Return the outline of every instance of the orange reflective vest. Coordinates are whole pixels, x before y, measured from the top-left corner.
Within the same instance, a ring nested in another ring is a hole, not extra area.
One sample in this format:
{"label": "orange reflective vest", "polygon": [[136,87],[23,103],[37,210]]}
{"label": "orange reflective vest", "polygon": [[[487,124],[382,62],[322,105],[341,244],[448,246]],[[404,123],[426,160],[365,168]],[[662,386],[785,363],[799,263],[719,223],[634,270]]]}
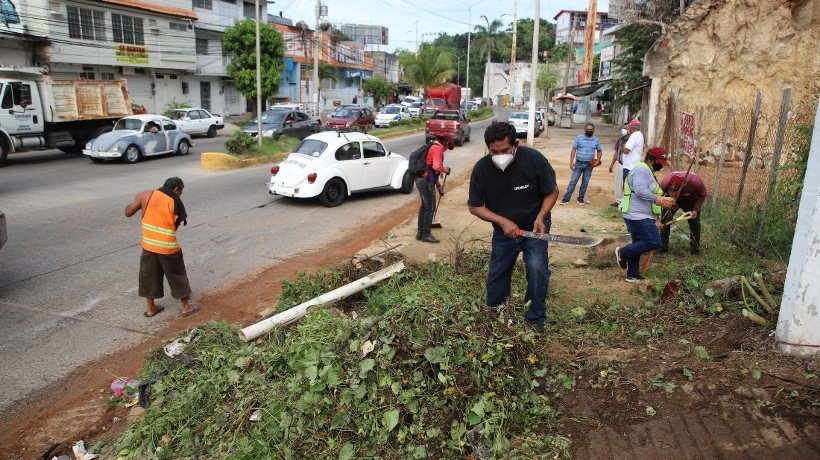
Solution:
{"label": "orange reflective vest", "polygon": [[150,197],[142,218],[142,232],[141,247],[147,251],[160,254],[173,254],[182,251],[175,235],[176,228],[175,223],[178,216],[174,212],[174,199],[159,191],[154,191]]}

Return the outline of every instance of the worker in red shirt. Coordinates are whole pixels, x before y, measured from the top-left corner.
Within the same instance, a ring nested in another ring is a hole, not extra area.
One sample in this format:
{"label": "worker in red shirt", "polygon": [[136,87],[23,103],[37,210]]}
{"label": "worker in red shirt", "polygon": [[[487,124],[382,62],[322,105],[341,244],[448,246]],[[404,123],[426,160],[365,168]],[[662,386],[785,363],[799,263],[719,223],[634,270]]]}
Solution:
{"label": "worker in red shirt", "polygon": [[421,204],[418,215],[416,240],[431,243],[439,243],[440,240],[431,235],[431,227],[436,205],[436,187],[439,182],[439,175],[450,173],[450,168],[444,165],[444,153],[446,149],[452,150],[455,145],[454,139],[448,135],[437,135],[428,150],[426,158],[427,170],[423,176],[416,178],[415,183],[421,198]]}
{"label": "worker in red shirt", "polygon": [[690,254],[696,254],[700,252],[701,231],[700,214],[702,205],[707,195],[707,189],[701,177],[696,173],[684,171],[673,171],[660,181],[660,186],[667,196],[676,198],[676,206],[662,213],[662,222],[665,224],[661,231],[662,243],[658,253],[668,253],[670,232],[674,215],[678,208],[692,213],[692,217],[688,220],[690,232]]}

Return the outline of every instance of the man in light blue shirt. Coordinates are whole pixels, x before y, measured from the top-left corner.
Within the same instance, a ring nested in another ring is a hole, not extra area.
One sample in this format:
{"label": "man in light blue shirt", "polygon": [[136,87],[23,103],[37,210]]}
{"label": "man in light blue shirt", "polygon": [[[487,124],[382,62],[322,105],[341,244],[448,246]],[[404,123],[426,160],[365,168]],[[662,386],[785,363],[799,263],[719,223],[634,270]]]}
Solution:
{"label": "man in light blue shirt", "polygon": [[579,178],[583,177],[577,201],[578,204],[584,205],[590,203],[585,200],[585,195],[591,176],[593,167],[590,163],[594,160],[596,166],[601,163],[602,149],[600,141],[598,137],[594,135],[594,125],[590,123],[586,125],[584,134],[579,134],[574,141],[571,152],[571,156],[570,167],[573,172],[566,192],[560,204],[563,205],[569,203],[576,186]]}

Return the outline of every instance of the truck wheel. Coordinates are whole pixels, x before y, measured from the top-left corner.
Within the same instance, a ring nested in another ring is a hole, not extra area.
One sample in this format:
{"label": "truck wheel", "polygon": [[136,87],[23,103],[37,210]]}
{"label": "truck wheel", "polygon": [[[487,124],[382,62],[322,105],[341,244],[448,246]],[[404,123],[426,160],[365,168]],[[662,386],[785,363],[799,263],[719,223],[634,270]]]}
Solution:
{"label": "truck wheel", "polygon": [[404,194],[408,194],[412,193],[414,186],[414,179],[410,172],[406,171],[404,174],[400,191]]}
{"label": "truck wheel", "polygon": [[211,138],[216,137],[217,133],[217,129],[215,125],[211,125],[206,133],[207,137]]}
{"label": "truck wheel", "polygon": [[184,156],[188,154],[190,150],[190,145],[188,141],[183,139],[184,140],[180,140],[177,150],[177,155],[182,156]]}
{"label": "truck wheel", "polygon": [[4,140],[0,139],[0,167],[4,166],[6,163],[9,151],[9,149],[3,141]]}
{"label": "truck wheel", "polygon": [[345,198],[346,192],[345,184],[339,178],[333,178],[327,182],[320,195],[319,196],[319,203],[326,207],[335,207],[341,205]]}
{"label": "truck wheel", "polygon": [[127,148],[121,157],[121,160],[125,163],[131,164],[135,163],[139,161],[141,155],[139,149],[136,145],[132,144],[127,147]]}

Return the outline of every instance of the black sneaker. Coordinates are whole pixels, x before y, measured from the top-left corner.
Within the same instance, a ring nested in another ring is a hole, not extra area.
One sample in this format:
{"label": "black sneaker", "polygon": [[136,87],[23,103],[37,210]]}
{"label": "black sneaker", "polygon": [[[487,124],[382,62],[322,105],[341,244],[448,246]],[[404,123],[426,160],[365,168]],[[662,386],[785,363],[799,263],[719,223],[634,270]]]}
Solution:
{"label": "black sneaker", "polygon": [[620,252],[622,248],[620,247],[616,247],[615,250],[616,262],[618,266],[622,269],[626,269],[627,267],[627,263],[626,259],[622,258]]}
{"label": "black sneaker", "polygon": [[427,235],[427,236],[420,238],[420,241],[430,243],[440,243],[440,240],[431,235]]}
{"label": "black sneaker", "polygon": [[631,283],[636,283],[645,280],[645,278],[643,276],[639,275],[635,276],[627,276],[625,279],[625,281]]}
{"label": "black sneaker", "polygon": [[541,334],[545,332],[545,327],[543,323],[537,323],[533,322],[525,321],[528,326],[535,332],[539,334]]}

